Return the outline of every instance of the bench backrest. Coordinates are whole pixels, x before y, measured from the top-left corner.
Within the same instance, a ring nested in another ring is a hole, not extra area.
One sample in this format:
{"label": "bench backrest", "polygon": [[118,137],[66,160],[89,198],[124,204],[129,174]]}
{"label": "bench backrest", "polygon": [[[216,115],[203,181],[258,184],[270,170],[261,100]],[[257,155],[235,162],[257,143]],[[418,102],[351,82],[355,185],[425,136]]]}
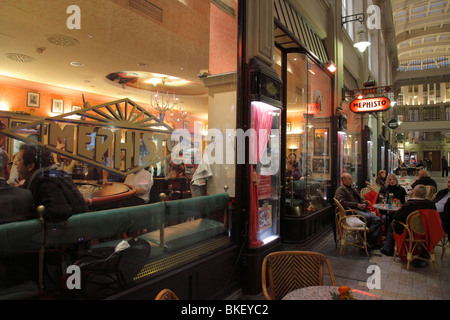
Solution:
{"label": "bench backrest", "polygon": [[[47,224],[45,234],[45,247],[50,247],[73,244],[99,238],[105,238],[118,236],[124,233],[132,233],[145,228],[148,232],[160,229],[161,224],[184,219],[204,217],[221,210],[225,210],[228,205],[228,193],[219,194],[138,206],[83,213],[74,215],[64,222],[55,224]],[[15,254],[40,250],[42,235],[42,222],[38,219],[29,220],[9,223],[0,225],[0,255]]]}

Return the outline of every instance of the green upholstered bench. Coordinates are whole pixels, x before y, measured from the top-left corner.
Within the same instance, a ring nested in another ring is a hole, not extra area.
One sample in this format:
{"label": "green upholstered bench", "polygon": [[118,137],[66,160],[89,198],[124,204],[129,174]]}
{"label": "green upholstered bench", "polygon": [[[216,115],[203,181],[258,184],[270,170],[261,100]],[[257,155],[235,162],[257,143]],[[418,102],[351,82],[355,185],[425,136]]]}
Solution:
{"label": "green upholstered bench", "polygon": [[[172,252],[178,249],[185,248],[197,243],[222,234],[226,231],[225,223],[208,218],[215,213],[219,212],[223,212],[228,208],[228,193],[219,194],[164,202],[166,208],[165,227],[158,231],[154,231],[143,234],[139,238],[144,239],[150,242],[157,243],[167,252]],[[188,220],[191,220],[179,223],[176,222]]]}
{"label": "green upholstered bench", "polygon": [[131,207],[113,209],[101,211],[78,214],[74,215],[64,222],[52,224],[50,223],[46,224],[44,238],[42,237],[43,227],[40,219],[35,219],[4,224],[0,225],[0,255],[11,254],[18,254],[28,252],[35,252],[41,249],[42,240],[44,239],[43,248],[49,248],[74,244],[100,238],[106,238],[119,237],[124,233],[132,233],[142,229],[153,230],[159,229],[164,220],[165,214],[165,207],[163,203],[154,204]]}
{"label": "green upholstered bench", "polygon": [[[200,218],[196,220],[186,222],[167,227],[164,228],[164,238],[163,243],[165,252],[171,252],[181,248],[187,247],[202,241],[224,233],[225,229],[223,223],[209,219]],[[138,237],[152,243],[156,243],[161,246],[160,232],[154,231],[140,236]]]}
{"label": "green upholstered bench", "polygon": [[[167,237],[165,250],[170,251],[176,248],[189,245],[224,232],[225,228],[223,223],[205,218],[214,213],[226,210],[228,203],[228,193],[219,194],[132,207],[120,208],[72,215],[66,222],[45,225],[45,232],[43,237],[43,225],[40,219],[35,219],[8,223],[0,225],[0,255],[17,254],[29,252],[36,252],[43,248],[51,248],[79,243],[101,238],[121,237],[125,233],[133,234],[144,229],[148,232],[141,237],[153,242],[163,248],[162,238]],[[174,225],[178,221],[185,221],[192,218],[195,220]]]}
{"label": "green upholstered bench", "polygon": [[224,223],[210,218],[217,212],[221,213],[223,218],[227,218],[226,211],[229,199],[227,193],[131,207],[120,208],[74,215],[64,222],[60,223],[44,223],[39,219],[14,222],[0,225],[0,256],[17,255],[30,252],[39,252],[39,287],[43,289],[43,274],[44,252],[49,249],[60,248],[80,243],[86,243],[95,239],[115,239],[97,244],[91,248],[114,248],[122,239],[124,234],[136,234],[145,231],[139,238],[147,240],[151,247],[150,260],[157,259],[167,252],[188,247],[200,242],[225,233],[227,228]]}
{"label": "green upholstered bench", "polygon": [[0,225],[0,255],[19,254],[29,252],[36,252],[40,249],[42,240],[42,222],[38,219],[13,222]]}

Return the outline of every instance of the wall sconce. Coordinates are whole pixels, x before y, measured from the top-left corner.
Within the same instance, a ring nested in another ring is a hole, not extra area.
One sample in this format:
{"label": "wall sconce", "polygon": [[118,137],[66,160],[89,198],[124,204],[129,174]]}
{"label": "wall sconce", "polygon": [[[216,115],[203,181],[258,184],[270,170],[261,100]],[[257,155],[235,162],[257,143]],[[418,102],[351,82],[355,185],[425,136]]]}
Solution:
{"label": "wall sconce", "polygon": [[371,44],[367,39],[367,33],[363,23],[365,19],[365,15],[362,13],[357,13],[359,14],[355,14],[347,16],[341,18],[341,26],[342,26],[346,23],[350,22],[359,21],[361,24],[359,28],[357,28],[356,33],[356,40],[354,44],[354,48],[355,46],[362,54],[366,49],[367,47],[371,45]]}
{"label": "wall sconce", "polygon": [[334,73],[337,69],[333,62],[330,60],[324,65],[330,73]]}

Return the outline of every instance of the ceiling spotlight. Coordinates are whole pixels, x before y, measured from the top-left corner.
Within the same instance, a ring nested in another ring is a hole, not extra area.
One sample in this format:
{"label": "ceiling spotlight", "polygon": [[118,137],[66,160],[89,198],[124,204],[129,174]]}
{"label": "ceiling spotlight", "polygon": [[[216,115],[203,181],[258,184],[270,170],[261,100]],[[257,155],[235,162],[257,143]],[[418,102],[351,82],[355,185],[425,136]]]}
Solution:
{"label": "ceiling spotlight", "polygon": [[71,65],[75,67],[81,67],[85,65],[81,62],[74,61],[69,63],[71,64]]}
{"label": "ceiling spotlight", "polygon": [[327,69],[330,73],[334,73],[337,69],[333,62],[330,60],[325,64],[325,68],[327,68]]}

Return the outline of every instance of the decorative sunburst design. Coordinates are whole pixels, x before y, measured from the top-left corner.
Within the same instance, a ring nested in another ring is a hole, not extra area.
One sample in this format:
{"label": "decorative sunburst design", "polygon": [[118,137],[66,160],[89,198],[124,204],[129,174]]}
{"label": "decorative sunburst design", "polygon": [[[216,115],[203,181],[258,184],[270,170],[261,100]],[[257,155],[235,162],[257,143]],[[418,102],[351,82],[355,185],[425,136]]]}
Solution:
{"label": "decorative sunburst design", "polygon": [[77,39],[67,36],[60,34],[50,34],[46,36],[47,41],[55,45],[65,47],[70,47],[75,46],[79,44],[79,42]]}
{"label": "decorative sunburst design", "polygon": [[[158,152],[159,158],[157,156],[138,167],[128,171],[123,171],[109,167],[85,156],[80,156],[78,152],[72,153],[62,149],[59,149],[49,143],[48,130],[48,124],[55,123],[67,123],[100,128],[108,128],[112,130],[123,129],[135,132],[146,132],[164,134],[166,135],[166,145],[170,140],[170,136],[174,129],[147,111],[142,107],[127,98],[91,107],[87,103],[85,108],[61,115],[55,117],[51,117],[3,130],[1,133],[9,137],[31,144],[48,149],[52,152],[86,163],[106,171],[125,176],[130,173],[136,172],[145,167],[152,165],[170,157],[170,153],[161,157],[161,153]],[[40,133],[39,141],[32,140],[23,134],[23,131],[32,129]]]}
{"label": "decorative sunburst design", "polygon": [[24,54],[18,53],[7,53],[6,56],[9,59],[18,62],[26,63],[30,63],[35,61],[35,58],[32,57]]}
{"label": "decorative sunburst design", "polygon": [[[54,121],[75,123],[90,124],[98,126],[107,126],[111,128],[121,128],[166,133],[171,133],[173,128],[150,113],[142,107],[127,98],[91,107],[86,107],[82,109],[54,117],[50,118]],[[82,118],[79,120],[75,120],[73,116]]]}

